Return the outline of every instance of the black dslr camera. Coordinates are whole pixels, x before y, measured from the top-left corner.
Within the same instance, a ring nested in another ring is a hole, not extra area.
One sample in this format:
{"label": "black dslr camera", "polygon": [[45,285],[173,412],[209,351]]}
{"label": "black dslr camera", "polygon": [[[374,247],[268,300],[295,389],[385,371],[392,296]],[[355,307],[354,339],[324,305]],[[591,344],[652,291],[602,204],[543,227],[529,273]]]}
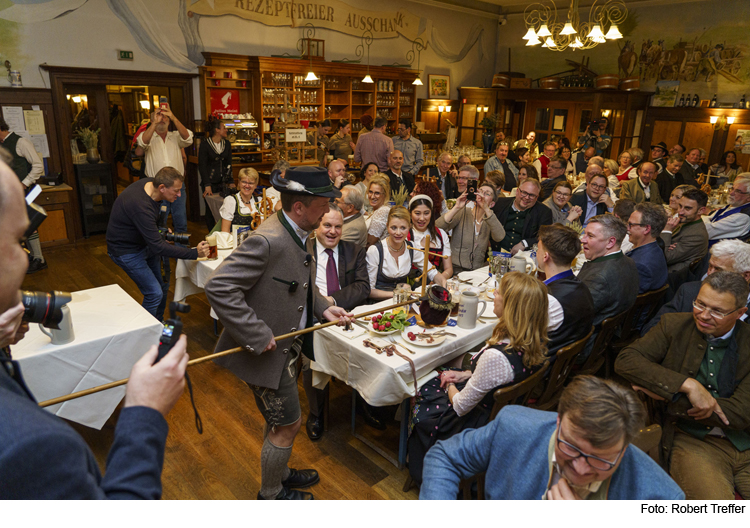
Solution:
{"label": "black dslr camera", "polygon": [[167,226],[168,212],[166,205],[161,205],[158,223],[158,229],[160,234],[166,241],[184,245],[189,245],[190,233],[170,233]]}
{"label": "black dslr camera", "polygon": [[31,323],[38,323],[47,328],[59,329],[59,324],[63,318],[62,307],[72,300],[71,293],[62,291],[42,292],[22,291],[22,302],[25,309],[23,319]]}

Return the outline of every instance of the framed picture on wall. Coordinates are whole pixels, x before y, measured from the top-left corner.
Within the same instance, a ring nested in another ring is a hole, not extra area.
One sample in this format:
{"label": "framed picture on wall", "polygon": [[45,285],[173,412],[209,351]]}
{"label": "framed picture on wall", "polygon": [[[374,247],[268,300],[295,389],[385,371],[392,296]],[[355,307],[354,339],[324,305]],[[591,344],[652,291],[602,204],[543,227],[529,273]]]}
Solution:
{"label": "framed picture on wall", "polygon": [[450,93],[450,77],[443,75],[428,75],[428,86],[429,98],[448,98]]}

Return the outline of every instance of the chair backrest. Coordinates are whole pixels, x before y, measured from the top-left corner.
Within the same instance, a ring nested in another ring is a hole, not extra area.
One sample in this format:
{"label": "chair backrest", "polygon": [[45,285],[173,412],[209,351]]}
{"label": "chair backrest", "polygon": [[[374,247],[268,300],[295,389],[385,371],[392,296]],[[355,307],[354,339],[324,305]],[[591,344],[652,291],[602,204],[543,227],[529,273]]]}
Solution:
{"label": "chair backrest", "polygon": [[533,389],[542,381],[549,365],[549,361],[545,361],[538,371],[521,382],[505,387],[496,390],[494,394],[494,403],[491,416],[491,420],[495,418],[498,413],[504,406],[512,404],[519,405],[525,405],[529,398]]}
{"label": "chair backrest", "polygon": [[601,324],[600,330],[593,345],[591,353],[576,375],[590,374],[594,375],[604,363],[606,358],[607,349],[617,330],[622,324],[628,312],[624,311],[604,320]]}
{"label": "chair backrest", "polygon": [[556,354],[556,358],[550,370],[549,375],[543,383],[544,387],[541,397],[534,403],[534,407],[544,410],[552,410],[556,405],[556,400],[563,387],[565,382],[570,374],[576,358],[583,349],[593,333],[594,329],[593,326],[585,337],[580,340],[560,349]]}
{"label": "chair backrest", "polygon": [[656,290],[651,290],[637,296],[635,303],[627,313],[622,328],[620,335],[623,340],[629,339],[638,331],[637,327],[640,321],[650,321],[661,306],[661,301],[668,290],[668,285],[664,285],[663,287]]}

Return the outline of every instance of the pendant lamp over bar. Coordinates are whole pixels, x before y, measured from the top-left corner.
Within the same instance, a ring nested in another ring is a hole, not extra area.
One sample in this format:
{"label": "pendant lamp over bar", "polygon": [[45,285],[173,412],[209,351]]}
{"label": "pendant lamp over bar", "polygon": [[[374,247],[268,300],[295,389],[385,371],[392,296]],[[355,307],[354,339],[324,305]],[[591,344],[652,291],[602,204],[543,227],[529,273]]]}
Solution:
{"label": "pendant lamp over bar", "polygon": [[420,38],[416,38],[412,43],[412,48],[406,54],[406,58],[410,65],[413,63],[414,55],[417,55],[418,64],[417,68],[418,74],[416,79],[411,84],[418,86],[422,86],[423,84],[420,77],[421,73],[420,67],[421,51],[426,48],[424,41]]}
{"label": "pendant lamp over bar", "polygon": [[371,31],[367,30],[363,34],[361,38],[361,43],[357,46],[356,53],[357,56],[362,56],[364,53],[365,45],[367,48],[367,73],[361,82],[363,83],[370,84],[375,83],[369,73],[370,59],[370,46],[373,41],[373,35]]}

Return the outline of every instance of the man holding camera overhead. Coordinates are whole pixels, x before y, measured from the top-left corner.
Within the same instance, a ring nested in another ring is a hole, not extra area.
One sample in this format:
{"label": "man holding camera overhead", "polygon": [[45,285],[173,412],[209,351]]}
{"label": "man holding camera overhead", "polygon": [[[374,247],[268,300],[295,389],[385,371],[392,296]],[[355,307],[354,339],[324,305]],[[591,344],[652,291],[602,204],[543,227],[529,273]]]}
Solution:
{"label": "man holding camera overhead", "polygon": [[6,348],[21,339],[24,332],[17,332],[24,312],[20,299],[20,289],[29,261],[19,243],[29,226],[21,184],[8,166],[0,160],[0,243],[4,249],[0,254],[0,349],[0,481],[0,500],[15,499],[83,499],[106,498],[114,499],[161,498],[161,474],[168,427],[164,417],[181,396],[184,386],[184,374],[188,359],[185,337],[158,363],[152,364],[157,356],[157,346],[153,346],[134,366],[127,386],[125,402],[116,427],[104,478],[100,473],[96,459],[82,438],[60,419],[39,407],[24,382],[19,365],[11,360]]}
{"label": "man holding camera overhead", "polygon": [[207,242],[203,241],[194,249],[168,244],[158,227],[161,201],[173,203],[181,196],[184,177],[178,170],[171,167],[164,167],[152,178],[144,178],[128,186],[115,200],[106,233],[108,254],[117,265],[121,267],[136,284],[143,295],[143,307],[157,319],[162,320],[165,309],[169,284],[163,281],[160,266],[160,256],[184,259],[195,259],[208,256],[209,248]]}
{"label": "man holding camera overhead", "polygon": [[[166,102],[154,112],[154,116],[148,128],[137,138],[138,146],[145,151],[145,176],[152,178],[164,167],[171,167],[177,170],[184,178],[184,164],[182,156],[182,149],[193,144],[193,133],[184,126],[170,110],[169,106]],[[172,214],[174,227],[177,232],[187,232],[186,194],[167,204],[168,212]],[[175,125],[176,130],[169,131],[170,122]]]}

